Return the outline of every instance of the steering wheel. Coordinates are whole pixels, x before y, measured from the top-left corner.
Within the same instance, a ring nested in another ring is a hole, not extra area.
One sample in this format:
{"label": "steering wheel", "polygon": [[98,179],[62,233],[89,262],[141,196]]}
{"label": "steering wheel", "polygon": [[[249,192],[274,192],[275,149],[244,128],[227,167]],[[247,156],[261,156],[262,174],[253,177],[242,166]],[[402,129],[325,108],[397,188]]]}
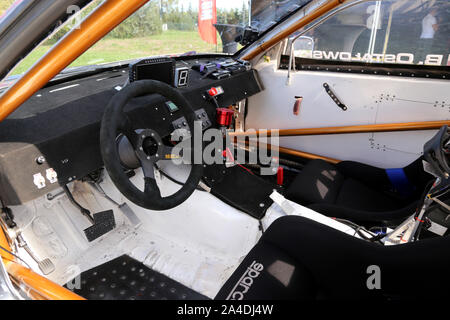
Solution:
{"label": "steering wheel", "polygon": [[[151,94],[158,94],[177,105],[185,118],[192,136],[191,141],[194,141],[194,128],[195,114],[189,102],[174,88],[162,82],[153,80],[140,80],[126,86],[113,97],[106,108],[102,120],[100,134],[100,148],[105,167],[115,185],[125,197],[139,206],[152,210],[167,210],[175,207],[187,200],[197,187],[202,176],[203,170],[202,164],[193,164],[189,175],[182,188],[172,195],[167,197],[162,197],[154,175],[154,168],[157,161],[171,158],[173,147],[166,146],[157,132],[151,128],[143,129],[134,127],[124,110],[125,105],[133,98]],[[123,134],[130,143],[132,161],[143,167],[145,186],[144,191],[139,190],[129,179],[125,171],[119,150],[118,135]]]}

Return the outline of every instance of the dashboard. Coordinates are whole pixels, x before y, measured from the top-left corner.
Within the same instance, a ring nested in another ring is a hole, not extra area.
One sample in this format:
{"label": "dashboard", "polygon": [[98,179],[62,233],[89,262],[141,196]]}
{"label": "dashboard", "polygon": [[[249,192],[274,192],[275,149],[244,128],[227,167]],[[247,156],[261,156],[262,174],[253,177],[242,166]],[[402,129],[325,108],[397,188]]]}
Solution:
{"label": "dashboard", "polygon": [[[245,62],[236,60],[224,55],[206,55],[202,56],[161,57],[145,59],[125,66],[109,68],[99,73],[71,77],[63,80],[53,81],[37,93],[0,124],[0,197],[5,205],[17,205],[48,194],[53,190],[74,180],[81,179],[90,173],[103,167],[99,144],[99,131],[104,109],[113,96],[128,83],[144,79],[154,79],[165,82],[179,89],[191,104],[198,118],[202,120],[204,129],[216,126],[216,109],[233,105],[263,90],[256,71]],[[185,120],[175,104],[158,95],[149,95],[136,98],[128,103],[126,111],[131,121],[141,128],[152,128],[163,136],[169,136],[173,131],[186,125]]]}

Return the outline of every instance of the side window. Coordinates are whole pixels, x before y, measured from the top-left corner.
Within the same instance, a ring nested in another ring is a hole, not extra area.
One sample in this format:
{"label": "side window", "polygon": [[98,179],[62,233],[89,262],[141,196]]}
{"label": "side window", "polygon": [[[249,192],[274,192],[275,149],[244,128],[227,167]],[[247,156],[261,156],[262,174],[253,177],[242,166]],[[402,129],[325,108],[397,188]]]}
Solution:
{"label": "side window", "polygon": [[450,23],[450,11],[449,0],[401,0],[388,0],[386,1],[370,1],[361,3],[341,11],[296,39],[293,44],[292,49],[296,57],[330,61],[392,64],[406,64],[434,66],[450,66]]}

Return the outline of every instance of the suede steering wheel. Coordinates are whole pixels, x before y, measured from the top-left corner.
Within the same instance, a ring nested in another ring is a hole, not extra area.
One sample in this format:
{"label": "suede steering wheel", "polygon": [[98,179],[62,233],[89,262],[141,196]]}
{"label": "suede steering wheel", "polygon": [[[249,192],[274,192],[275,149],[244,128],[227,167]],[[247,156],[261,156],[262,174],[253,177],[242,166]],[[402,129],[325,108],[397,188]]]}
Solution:
{"label": "suede steering wheel", "polygon": [[[154,175],[154,168],[156,161],[170,159],[173,147],[166,146],[156,131],[150,128],[137,130],[124,111],[124,107],[132,98],[152,94],[158,94],[177,105],[186,120],[192,136],[193,142],[195,132],[194,128],[195,114],[189,102],[174,88],[162,82],[153,80],[140,80],[132,83],[125,87],[112,98],[105,110],[101,124],[100,137],[100,148],[105,167],[115,185],[127,199],[144,208],[152,210],[167,210],[175,207],[187,200],[197,187],[203,172],[203,164],[193,164],[188,178],[180,190],[168,197],[162,197]],[[136,161],[143,169],[145,185],[144,191],[139,190],[129,179],[122,164],[118,148],[117,138],[119,134],[124,135],[129,141],[133,149]]]}

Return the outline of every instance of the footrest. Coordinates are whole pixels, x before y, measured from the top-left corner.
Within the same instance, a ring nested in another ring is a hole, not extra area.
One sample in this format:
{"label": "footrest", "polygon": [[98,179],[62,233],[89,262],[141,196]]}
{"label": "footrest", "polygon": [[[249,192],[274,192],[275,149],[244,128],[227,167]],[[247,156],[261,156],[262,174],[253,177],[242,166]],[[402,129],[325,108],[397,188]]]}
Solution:
{"label": "footrest", "polygon": [[81,288],[72,290],[77,294],[89,300],[206,300],[208,298],[165,276],[149,268],[140,262],[126,255],[125,255],[81,274]]}

